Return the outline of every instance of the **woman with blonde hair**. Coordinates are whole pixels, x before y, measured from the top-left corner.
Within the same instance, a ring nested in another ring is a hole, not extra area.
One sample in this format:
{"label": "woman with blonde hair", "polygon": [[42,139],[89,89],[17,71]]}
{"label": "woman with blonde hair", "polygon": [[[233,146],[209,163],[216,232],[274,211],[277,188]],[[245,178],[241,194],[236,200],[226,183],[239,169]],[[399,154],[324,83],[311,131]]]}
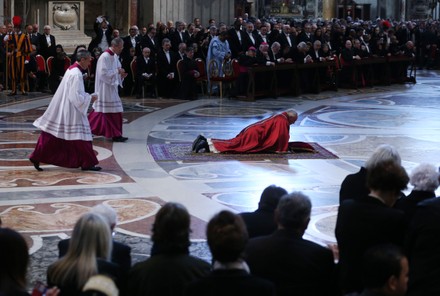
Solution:
{"label": "woman with blonde hair", "polygon": [[94,213],[85,213],[77,222],[73,230],[67,254],[49,267],[47,273],[47,279],[49,286],[57,285],[60,288],[62,296],[67,295],[78,295],[89,278],[94,275],[99,274],[104,274],[109,276],[117,283],[120,276],[119,266],[110,262],[110,257],[112,245],[112,238],[110,230],[106,221],[102,216]]}

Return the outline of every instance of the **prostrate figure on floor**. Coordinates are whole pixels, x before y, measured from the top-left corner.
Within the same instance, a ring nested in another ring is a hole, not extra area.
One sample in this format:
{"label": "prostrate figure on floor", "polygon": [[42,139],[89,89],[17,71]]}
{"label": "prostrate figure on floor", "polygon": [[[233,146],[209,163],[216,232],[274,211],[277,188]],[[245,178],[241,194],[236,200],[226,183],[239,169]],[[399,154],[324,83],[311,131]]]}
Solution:
{"label": "prostrate figure on floor", "polygon": [[286,152],[289,150],[290,125],[296,122],[298,115],[296,111],[292,109],[270,117],[252,124],[245,128],[234,138],[226,140],[218,139],[207,139],[200,134],[193,143],[192,150],[197,153],[204,149],[205,152],[222,153],[237,153]]}
{"label": "prostrate figure on floor", "polygon": [[127,75],[119,60],[119,56],[122,51],[124,43],[121,38],[116,38],[111,41],[111,47],[102,53],[98,60],[95,77],[95,90],[100,96],[101,100],[97,101],[93,104],[93,110],[88,116],[91,128],[93,134],[103,136],[107,138],[111,138],[115,142],[125,142],[128,138],[122,136],[122,116],[123,108],[121,100],[118,93],[118,87],[122,85],[123,80]]}
{"label": "prostrate figure on floor", "polygon": [[76,168],[80,167],[84,170],[90,170],[97,171],[102,169],[95,165],[99,163],[92,147],[92,135],[89,123],[87,119],[87,112],[90,102],[94,102],[98,99],[97,95],[91,95],[85,92],[82,70],[86,70],[90,63],[91,55],[89,51],[80,51],[77,55],[77,62],[71,66],[65,74],[45,113],[34,122],[34,126],[39,127],[42,131],[34,151],[30,156],[30,160],[38,171],[44,170],[39,166],[40,162],[68,168]]}

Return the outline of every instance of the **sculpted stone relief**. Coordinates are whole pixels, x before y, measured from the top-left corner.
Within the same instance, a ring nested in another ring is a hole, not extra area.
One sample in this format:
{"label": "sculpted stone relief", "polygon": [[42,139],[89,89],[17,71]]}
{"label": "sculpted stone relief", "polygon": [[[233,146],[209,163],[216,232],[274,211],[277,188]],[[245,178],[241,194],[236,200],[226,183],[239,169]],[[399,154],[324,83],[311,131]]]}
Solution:
{"label": "sculpted stone relief", "polygon": [[80,4],[77,2],[65,2],[63,3],[57,2],[53,4],[52,10],[53,18],[53,25],[63,30],[79,30],[79,12]]}

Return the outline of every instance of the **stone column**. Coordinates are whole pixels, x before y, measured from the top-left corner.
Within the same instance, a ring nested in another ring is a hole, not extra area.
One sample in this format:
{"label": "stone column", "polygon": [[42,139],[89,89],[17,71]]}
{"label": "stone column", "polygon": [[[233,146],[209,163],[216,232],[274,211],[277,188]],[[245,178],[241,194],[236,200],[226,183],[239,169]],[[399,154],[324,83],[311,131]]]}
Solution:
{"label": "stone column", "polygon": [[332,18],[336,17],[336,0],[323,0],[322,3],[323,10],[322,14],[324,19],[329,20]]}

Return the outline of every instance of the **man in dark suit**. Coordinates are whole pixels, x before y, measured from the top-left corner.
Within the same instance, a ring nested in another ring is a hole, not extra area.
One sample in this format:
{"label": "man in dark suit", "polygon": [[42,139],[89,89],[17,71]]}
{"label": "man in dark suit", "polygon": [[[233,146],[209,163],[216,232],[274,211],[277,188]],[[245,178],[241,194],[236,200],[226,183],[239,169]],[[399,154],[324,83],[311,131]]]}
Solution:
{"label": "man in dark suit", "polygon": [[176,24],[176,29],[174,33],[170,34],[170,38],[172,47],[172,50],[176,52],[178,51],[179,45],[180,43],[184,43],[186,44],[189,38],[189,34],[188,33],[185,29],[185,25],[182,21],[177,21]]}
{"label": "man in dark suit", "polygon": [[156,63],[154,57],[155,56],[151,56],[151,51],[149,47],[144,47],[142,51],[142,56],[138,56],[136,59],[136,80],[137,98],[142,98],[142,91],[147,81],[150,81],[151,83],[149,87],[147,95],[151,97],[156,97],[155,91],[156,77]]}
{"label": "man in dark suit", "polygon": [[45,26],[44,27],[44,34],[41,35],[38,42],[38,46],[37,50],[38,54],[42,55],[45,59],[46,61],[50,56],[55,57],[56,55],[56,45],[55,38],[54,36],[50,34],[51,30],[51,26],[47,25]]}
{"label": "man in dark suit", "polygon": [[338,295],[335,267],[333,255],[330,250],[315,243],[302,238],[310,220],[311,209],[312,205],[310,199],[299,191],[281,197],[276,210],[276,220],[279,228],[271,235],[254,238],[249,241],[245,250],[246,259],[252,274],[272,281],[275,284],[278,296],[293,295],[306,296]]}
{"label": "man in dark suit", "polygon": [[136,34],[138,34],[138,27],[136,26],[131,26],[129,30],[129,35],[125,36],[123,39],[124,43],[122,52],[121,53],[121,59],[124,60],[129,60],[131,61],[130,53],[130,49],[133,48],[135,49],[135,55],[138,56],[141,54],[140,45],[140,37]]}
{"label": "man in dark suit", "polygon": [[244,51],[243,49],[242,42],[243,44],[244,33],[241,29],[241,22],[238,20],[236,20],[233,25],[233,28],[229,29],[228,32],[228,40],[231,52],[231,58],[238,58],[242,53],[246,52],[248,48],[247,47]]}
{"label": "man in dark suit", "polygon": [[337,218],[335,233],[339,249],[339,255],[340,277],[342,288],[344,293],[360,292],[363,287],[361,274],[362,272],[360,262],[365,251],[371,247],[378,244],[391,243],[399,246],[403,246],[406,224],[404,212],[396,209],[392,208],[396,201],[400,196],[400,191],[406,188],[409,178],[404,168],[400,165],[392,161],[380,163],[367,171],[367,185],[370,190],[369,195],[361,197],[355,200],[346,200],[340,205]]}
{"label": "man in dark suit", "polygon": [[[111,261],[119,265],[123,274],[127,275],[131,267],[131,248],[123,243],[117,242],[113,240],[113,244],[111,257]],[[103,216],[109,223],[112,233],[117,223],[117,216],[115,210],[111,207],[105,204],[101,204],[94,206],[91,210],[91,212]],[[67,252],[69,245],[70,239],[61,240],[58,244],[59,254],[59,258],[63,257]]]}
{"label": "man in dark suit", "polygon": [[152,57],[155,57],[157,53],[160,46],[159,42],[156,36],[156,28],[154,27],[149,27],[147,31],[147,34],[141,38],[140,42],[140,46],[142,50],[146,47],[148,47],[151,51]]}
{"label": "man in dark suit", "polygon": [[168,38],[162,39],[162,48],[158,51],[157,58],[157,68],[158,70],[157,77],[159,96],[167,98],[171,98],[175,96],[178,84],[178,81],[176,65],[178,60],[177,54],[170,50],[171,46],[171,42]]}
{"label": "man in dark suit", "polygon": [[246,24],[246,30],[243,35],[242,46],[242,51],[247,51],[249,47],[254,46],[252,47],[258,48],[257,43],[257,35],[258,34],[254,33],[254,24],[250,22]]}
{"label": "man in dark suit", "polygon": [[297,40],[298,44],[300,42],[308,42],[313,43],[314,39],[312,31],[312,28],[310,23],[306,23],[304,26],[304,30],[298,35]]}
{"label": "man in dark suit", "polygon": [[94,24],[94,30],[96,35],[89,44],[88,49],[91,52],[93,52],[93,49],[97,47],[101,47],[102,51],[104,51],[109,48],[111,43],[112,37],[113,29],[109,22],[108,21],[105,16],[98,16]]}
{"label": "man in dark suit", "polygon": [[291,28],[288,24],[282,26],[282,33],[279,34],[277,38],[279,38],[276,40],[280,43],[281,47],[281,51],[284,52],[282,53],[290,51],[294,48],[296,47],[296,43],[295,36],[294,37],[292,33],[291,35]]}
{"label": "man in dark suit", "polygon": [[267,235],[271,234],[276,230],[277,226],[275,222],[275,218],[274,213],[280,199],[283,195],[288,194],[286,190],[280,187],[272,185],[265,188],[262,193],[260,199],[257,210],[253,212],[239,213],[246,225],[249,237],[249,238],[253,238],[259,236]]}
{"label": "man in dark suit", "polygon": [[31,42],[34,45],[38,48],[38,45],[39,39],[41,35],[39,32],[39,25],[36,23],[32,25]]}

